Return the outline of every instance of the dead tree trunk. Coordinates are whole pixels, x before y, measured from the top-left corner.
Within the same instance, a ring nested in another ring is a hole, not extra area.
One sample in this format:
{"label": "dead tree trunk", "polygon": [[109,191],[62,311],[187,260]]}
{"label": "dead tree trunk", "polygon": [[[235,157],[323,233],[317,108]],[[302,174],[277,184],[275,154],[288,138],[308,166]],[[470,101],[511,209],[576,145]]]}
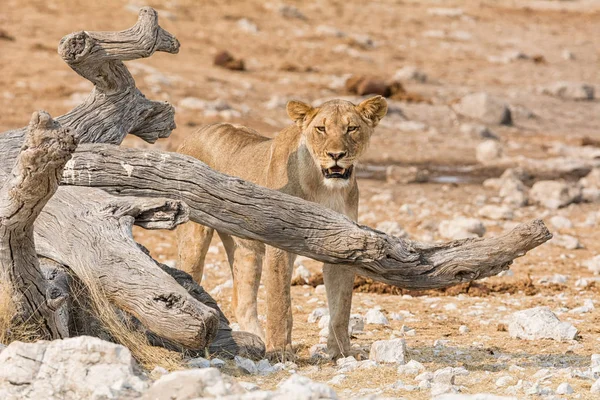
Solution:
{"label": "dead tree trunk", "polygon": [[[172,278],[158,267],[150,257],[139,250],[131,235],[131,225],[136,223],[147,228],[172,228],[187,219],[187,207],[178,201],[147,199],[117,199],[99,190],[70,188],[60,188],[44,209],[35,226],[38,253],[68,266],[88,285],[97,285],[114,303],[140,320],[152,332],[185,347],[200,349],[208,345],[217,332],[218,316],[214,310],[197,301]],[[129,132],[151,143],[162,137],[168,137],[174,126],[174,110],[168,103],[148,100],[136,87],[133,78],[122,61],[151,56],[156,51],[178,53],[179,42],[158,25],[157,13],[149,7],[141,8],[137,23],[130,29],[119,32],[79,32],[64,36],[59,45],[59,54],[77,73],[94,83],[94,89],[85,102],[56,120],[70,129],[81,142],[98,142],[119,144]],[[0,134],[1,170],[7,171],[15,160],[25,137],[26,128]]]}
{"label": "dead tree trunk", "polygon": [[11,173],[0,188],[0,271],[3,277],[2,281],[11,283],[18,313],[17,317],[21,322],[33,325],[44,339],[68,337],[68,327],[60,311],[60,306],[66,299],[67,295],[64,291],[46,284],[46,280],[40,268],[34,243],[34,222],[45,205],[55,192],[64,166],[76,147],[76,141],[72,133],[66,129],[62,129],[44,112],[34,112],[24,142]]}
{"label": "dead tree trunk", "polygon": [[174,153],[129,149],[108,145],[82,145],[64,169],[63,184],[97,187],[117,195],[148,197],[162,197],[182,200],[189,205],[191,220],[235,236],[258,240],[291,252],[329,263],[352,265],[358,274],[407,289],[425,289],[438,288],[495,275],[508,268],[512,260],[552,238],[542,221],[538,220],[517,226],[512,232],[493,238],[461,240],[437,245],[424,244],[393,237],[355,223],[346,217],[319,205],[216,172],[203,163],[190,157]]}

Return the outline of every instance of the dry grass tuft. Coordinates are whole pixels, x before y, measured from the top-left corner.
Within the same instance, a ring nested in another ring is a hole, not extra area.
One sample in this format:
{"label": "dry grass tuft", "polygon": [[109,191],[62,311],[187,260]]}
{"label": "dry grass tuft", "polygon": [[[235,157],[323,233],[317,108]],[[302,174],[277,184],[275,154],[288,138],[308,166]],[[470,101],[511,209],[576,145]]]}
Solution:
{"label": "dry grass tuft", "polygon": [[[80,284],[80,294],[73,296],[80,307],[85,310],[89,310],[91,316],[99,321],[105,330],[109,333],[113,340],[129,349],[134,357],[144,369],[151,370],[157,365],[170,371],[184,369],[183,354],[168,350],[164,348],[151,345],[143,330],[134,324],[133,319],[122,315],[110,302],[104,290],[88,275],[84,273],[79,276],[86,282]],[[73,287],[78,286],[73,283]]]}
{"label": "dry grass tuft", "polygon": [[23,321],[19,320],[17,307],[15,301],[14,290],[7,279],[0,282],[0,343],[7,345],[13,341],[32,342],[41,338],[38,331],[36,324],[29,321]]}

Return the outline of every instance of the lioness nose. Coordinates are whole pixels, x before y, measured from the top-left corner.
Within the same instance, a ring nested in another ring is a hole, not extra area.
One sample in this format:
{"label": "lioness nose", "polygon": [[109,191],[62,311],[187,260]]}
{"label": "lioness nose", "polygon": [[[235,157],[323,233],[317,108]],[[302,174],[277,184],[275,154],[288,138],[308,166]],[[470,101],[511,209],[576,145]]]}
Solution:
{"label": "lioness nose", "polygon": [[327,154],[334,160],[336,161],[339,160],[345,156],[346,156],[347,153],[345,152],[328,152]]}

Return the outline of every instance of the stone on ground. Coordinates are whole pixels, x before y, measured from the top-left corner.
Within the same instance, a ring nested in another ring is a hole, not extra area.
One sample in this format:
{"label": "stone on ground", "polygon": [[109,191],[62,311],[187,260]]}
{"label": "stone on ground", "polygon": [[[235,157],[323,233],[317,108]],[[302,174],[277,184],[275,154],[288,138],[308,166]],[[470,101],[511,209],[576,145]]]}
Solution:
{"label": "stone on ground", "polygon": [[33,343],[13,342],[0,353],[0,398],[4,400],[28,398],[33,399],[45,399],[49,397],[71,399],[118,398],[137,397],[148,387],[148,383],[134,372],[135,362],[129,350],[124,346],[108,342],[95,337],[79,336],[80,337],[51,341],[40,341]]}
{"label": "stone on ground", "polygon": [[365,322],[368,324],[385,325],[389,325],[389,321],[388,320],[385,316],[380,310],[373,308],[368,311],[365,315]]}
{"label": "stone on ground", "polygon": [[487,139],[489,140],[485,140],[476,147],[476,157],[477,161],[485,165],[486,164],[494,163],[503,157],[503,148],[501,144],[496,140]]}
{"label": "stone on ground", "polygon": [[258,373],[258,369],[254,361],[251,360],[240,356],[235,356],[234,359],[236,365],[239,370],[244,373],[253,375]]}
{"label": "stone on ground", "polygon": [[480,209],[478,213],[481,217],[496,220],[512,220],[514,217],[514,213],[510,207],[503,205],[499,206],[493,205],[486,205]]}
{"label": "stone on ground", "polygon": [[220,373],[219,369],[213,368],[204,368],[202,369],[193,369],[173,372],[162,377],[156,381],[141,398],[143,400],[188,400],[207,397],[209,398],[236,395],[243,395],[247,391],[231,377]]}
{"label": "stone on ground", "polygon": [[508,330],[511,337],[528,340],[551,339],[559,341],[572,340],[577,336],[578,330],[571,324],[567,322],[561,322],[551,310],[547,307],[537,307],[535,308],[519,311],[511,315],[511,319],[508,326]]}
{"label": "stone on ground", "polygon": [[486,231],[485,227],[480,220],[473,218],[458,217],[452,220],[444,220],[440,222],[439,229],[440,235],[448,239],[455,240],[467,238],[474,238],[483,236]]}
{"label": "stone on ground", "polygon": [[570,82],[560,81],[562,82],[557,82],[542,89],[542,92],[549,95],[571,100],[593,100],[595,96],[594,87],[588,84],[579,82]]}
{"label": "stone on ground", "polygon": [[531,199],[544,207],[551,209],[556,209],[564,207],[579,200],[581,192],[562,181],[537,181],[532,187],[529,193]]}
{"label": "stone on ground", "polygon": [[480,92],[467,95],[461,98],[459,102],[454,107],[457,112],[467,117],[476,119],[486,124],[492,124],[496,125],[500,124],[507,125],[512,125],[512,119],[511,112],[507,104],[503,101],[485,92]]}
{"label": "stone on ground", "polygon": [[369,359],[381,363],[391,363],[404,364],[406,357],[406,344],[404,339],[394,339],[390,340],[380,340],[373,343],[370,350]]}

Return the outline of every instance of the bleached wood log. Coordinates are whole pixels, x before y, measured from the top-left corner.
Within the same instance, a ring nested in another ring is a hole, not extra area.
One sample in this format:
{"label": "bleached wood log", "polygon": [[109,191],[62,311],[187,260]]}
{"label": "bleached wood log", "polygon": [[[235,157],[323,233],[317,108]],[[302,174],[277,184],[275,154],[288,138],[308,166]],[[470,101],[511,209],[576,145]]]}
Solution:
{"label": "bleached wood log", "polygon": [[[187,219],[187,208],[182,202],[156,199],[114,198],[99,190],[70,188],[60,188],[44,209],[35,227],[38,253],[68,266],[88,285],[100,284],[100,289],[119,307],[135,316],[149,329],[156,334],[183,346],[198,349],[208,345],[217,332],[218,318],[214,311],[196,300],[157,266],[151,258],[139,250],[131,235],[131,226],[135,223],[147,228],[171,229]],[[149,7],[141,8],[137,23],[132,28],[119,32],[78,32],[65,36],[60,42],[58,52],[66,63],[79,74],[94,83],[94,89],[84,103],[56,120],[64,126],[69,128],[81,142],[98,142],[119,144],[129,132],[151,143],[162,137],[167,137],[175,127],[173,107],[167,103],[148,100],[135,86],[135,82],[122,61],[151,56],[156,50],[176,54],[179,48],[178,40],[159,26],[156,11]],[[19,129],[0,134],[0,170],[6,171],[17,156],[27,129]],[[0,183],[4,180],[0,171]]]}
{"label": "bleached wood log", "polygon": [[495,275],[508,268],[512,260],[553,237],[542,222],[538,220],[517,226],[512,232],[493,238],[460,240],[442,244],[430,245],[397,238],[355,223],[344,216],[321,206],[214,171],[205,164],[190,157],[174,153],[121,148],[109,145],[81,145],[65,169],[62,184],[95,187],[116,195],[147,197],[162,197],[181,200],[189,205],[191,220],[232,235],[261,241],[288,251],[328,263],[351,265],[358,274],[407,289],[425,289],[442,287]]}
{"label": "bleached wood log", "polygon": [[34,222],[43,208],[56,191],[63,167],[76,147],[76,141],[71,131],[62,128],[51,119],[50,115],[44,112],[35,112],[32,116],[25,139],[11,174],[6,176],[0,190],[0,266],[1,280],[11,284],[19,321],[36,327],[41,336],[46,339],[68,337],[68,320],[63,319],[60,307],[66,298],[64,291],[47,284],[38,261],[34,240]]}

